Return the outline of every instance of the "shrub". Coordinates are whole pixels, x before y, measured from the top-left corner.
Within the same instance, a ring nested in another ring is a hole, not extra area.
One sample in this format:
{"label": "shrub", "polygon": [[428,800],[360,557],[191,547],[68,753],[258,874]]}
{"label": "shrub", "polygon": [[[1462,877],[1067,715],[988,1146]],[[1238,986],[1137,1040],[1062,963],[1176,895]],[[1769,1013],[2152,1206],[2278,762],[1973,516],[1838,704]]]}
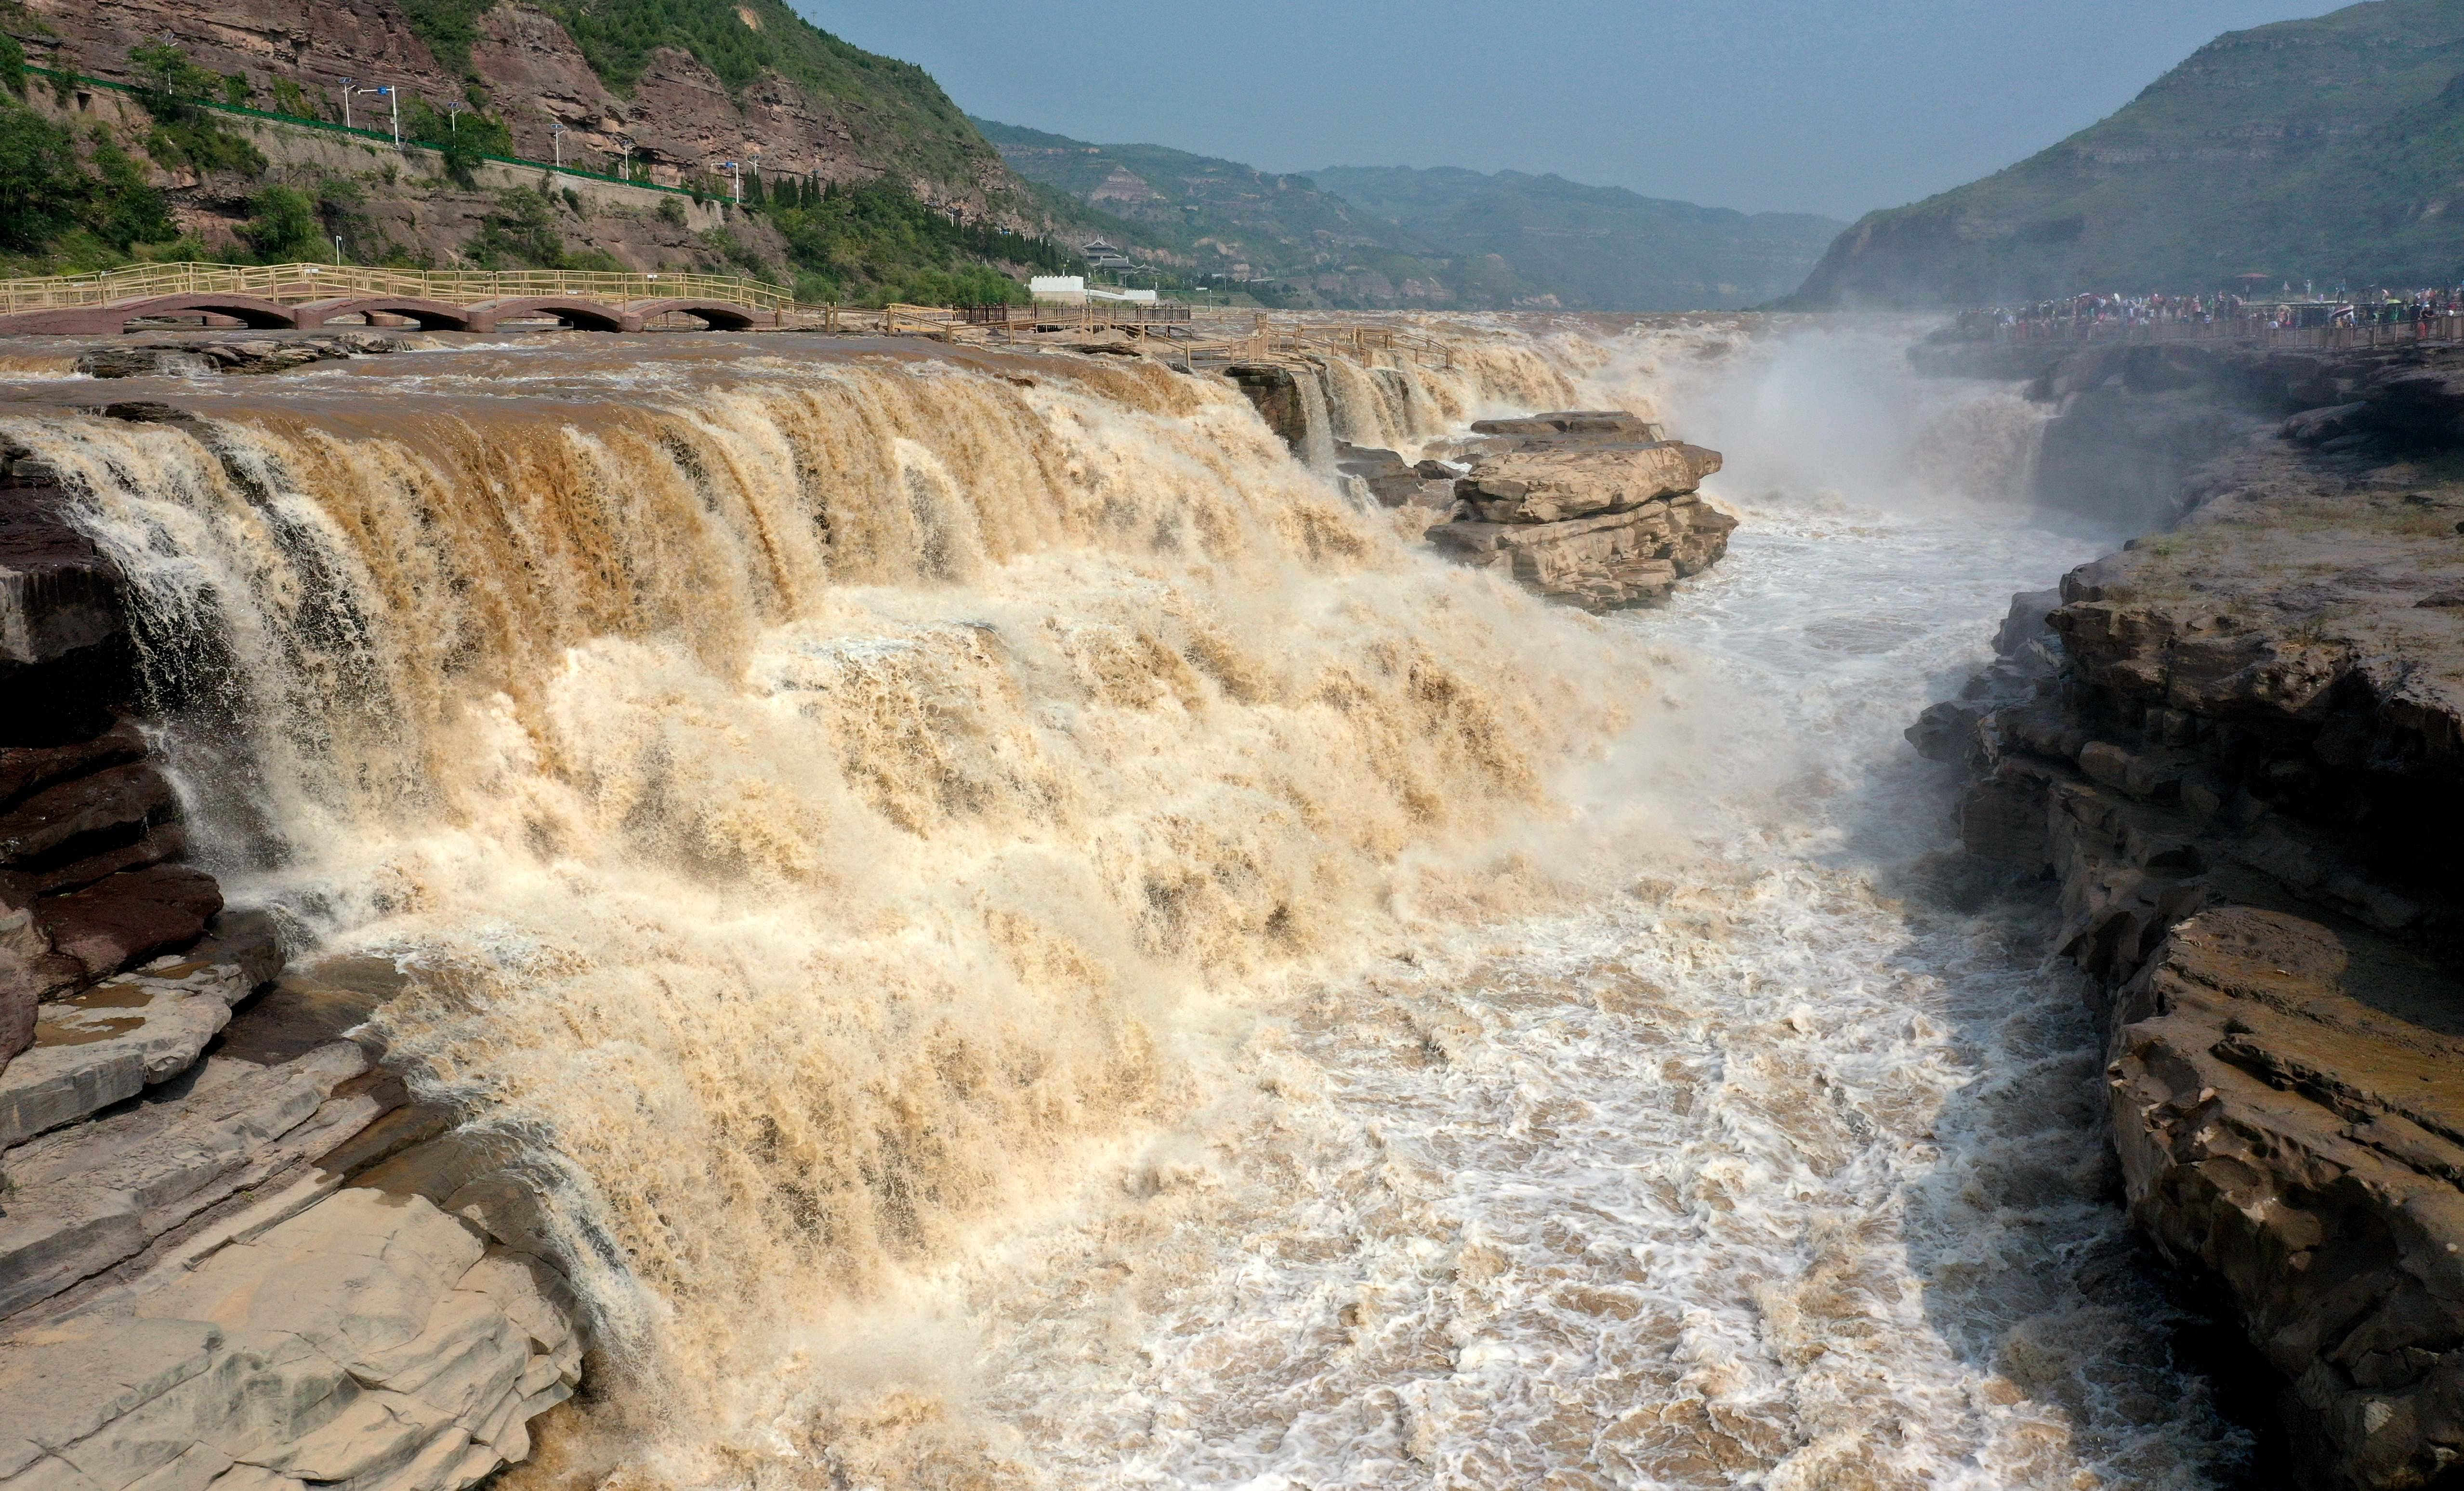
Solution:
{"label": "shrub", "polygon": [[290,186],[273,186],[260,190],[251,202],[252,215],[239,229],[239,234],[262,262],[277,262],[322,259],[326,250],[316,202],[305,193]]}
{"label": "shrub", "polygon": [[475,186],[474,169],[485,156],[510,156],[515,152],[510,131],[504,122],[476,110],[461,111],[457,116],[433,107],[424,99],[412,99],[406,116],[406,138],[437,150],[446,175],[467,190]]}
{"label": "shrub", "polygon": [[0,100],[0,247],[21,252],[38,251],[73,225],[88,192],[70,132],[22,105]]}

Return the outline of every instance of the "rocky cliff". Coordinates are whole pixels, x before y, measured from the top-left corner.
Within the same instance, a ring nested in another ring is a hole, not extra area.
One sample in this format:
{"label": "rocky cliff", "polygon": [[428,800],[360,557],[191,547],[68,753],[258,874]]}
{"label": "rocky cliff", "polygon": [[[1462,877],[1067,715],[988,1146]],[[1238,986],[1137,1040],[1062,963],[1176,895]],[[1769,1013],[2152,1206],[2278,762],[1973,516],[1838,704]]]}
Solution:
{"label": "rocky cliff", "polygon": [[2180,519],[2014,604],[1993,667],[1909,732],[1921,750],[1973,769],[1960,822],[1968,849],[2055,883],[2066,920],[2060,950],[2094,976],[2108,1031],[2108,1116],[2133,1219],[2212,1308],[2241,1327],[2273,1385],[2297,1480],[2307,1486],[2390,1488],[2449,1484],[2464,1441],[2464,894],[2452,866],[2464,803],[2464,352],[2450,347],[2358,354],[2132,347],[2050,360],[2033,386],[2062,404],[2051,497]]}
{"label": "rocky cliff", "polygon": [[[117,571],[73,521],[73,495],[23,450],[0,450],[0,1489],[259,1491],[327,1481],[387,1491],[455,1491],[527,1453],[529,1421],[572,1392],[583,1358],[570,1295],[488,1151],[451,1133],[451,1115],[413,1099],[358,1026],[401,976],[385,964],[286,970],[280,930],[266,913],[227,909],[214,876],[187,862],[180,794],[156,752]],[[99,410],[97,418],[178,418],[157,404]]]}
{"label": "rocky cliff", "polygon": [[[552,8],[406,6],[391,0],[349,0],[312,8],[296,0],[247,0],[209,8],[180,0],[108,0],[91,5],[29,0],[10,28],[36,60],[111,80],[135,81],[130,50],[170,39],[205,71],[238,79],[245,98],[267,109],[304,103],[317,115],[340,120],[342,80],[400,89],[406,108],[477,100],[510,128],[517,154],[612,172],[628,139],[634,162],[663,185],[711,175],[722,160],[741,160],[773,171],[850,183],[896,171],[928,200],[982,214],[1023,206],[1019,183],[936,85],[913,66],[863,53],[815,29],[777,0],[676,6],[633,27],[625,49],[600,44],[597,64]],[[356,121],[385,128],[389,100],[363,97],[353,105]],[[729,48],[732,29],[751,50]]]}

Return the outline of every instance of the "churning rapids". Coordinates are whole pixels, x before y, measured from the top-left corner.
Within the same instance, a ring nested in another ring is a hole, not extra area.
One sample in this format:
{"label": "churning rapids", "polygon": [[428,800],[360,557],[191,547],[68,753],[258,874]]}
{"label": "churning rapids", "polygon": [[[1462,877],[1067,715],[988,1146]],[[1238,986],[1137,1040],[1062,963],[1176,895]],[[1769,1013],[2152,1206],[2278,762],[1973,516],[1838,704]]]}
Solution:
{"label": "churning rapids", "polygon": [[1593,620],[1439,562],[1402,516],[1361,509],[1288,455],[1227,383],[1071,358],[902,352],[795,338],[561,339],[394,356],[315,373],[171,385],[201,423],[135,425],[46,414],[92,396],[66,380],[26,384],[0,426],[82,485],[83,521],[135,579],[141,647],[195,822],[233,900],[275,906],[318,954],[385,956],[410,977],[380,1020],[421,1084],[528,1150],[599,1337],[589,1399],[550,1424],[528,1482],[738,1487],[2208,1487],[2231,1476],[2244,1445],[2167,1353],[2172,1319],[2110,1201],[2092,1026],[2026,912],[1960,910],[1943,782],[1898,733],[1980,649],[2013,589],[2039,587],[2110,540],[2034,527],[2022,496],[2036,415],[2005,394],[1905,379],[1891,336],[1666,318],[1639,324],[1455,322],[1450,368],[1328,368],[1331,433],[1415,455],[1485,414],[1621,404],[1728,453],[1710,495],[1745,517],[1728,559],[1661,611]]}

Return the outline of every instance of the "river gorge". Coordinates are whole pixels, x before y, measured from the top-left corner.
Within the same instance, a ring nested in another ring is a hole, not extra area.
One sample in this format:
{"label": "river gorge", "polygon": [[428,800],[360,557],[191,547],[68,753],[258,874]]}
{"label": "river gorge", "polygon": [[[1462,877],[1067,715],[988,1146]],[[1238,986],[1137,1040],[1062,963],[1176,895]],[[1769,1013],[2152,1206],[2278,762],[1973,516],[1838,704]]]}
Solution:
{"label": "river gorge", "polygon": [[[145,745],[175,791],[188,862],[264,913],[290,969],[264,999],[324,1020],[267,1069],[357,1042],[302,1111],[398,1081],[339,1137],[400,1131],[272,1212],[268,1182],[85,1273],[0,1323],[22,1341],[114,1351],[138,1322],[230,1332],[178,1348],[227,1377],[271,1285],[197,1304],[200,1279],[346,1203],[357,1247],[463,1301],[441,1347],[411,1366],[404,1342],[443,1341],[424,1305],[236,1453],[112,1477],[27,1434],[7,1491],[458,1490],[488,1473],[519,1486],[2199,1487],[2242,1485],[2255,1440],[2226,1415],[2195,1344],[2214,1332],[2138,1239],[2108,1132],[2104,993],[2065,942],[2065,908],[1962,842],[1959,750],[1920,756],[1903,732],[1992,657],[2013,592],[2034,592],[2154,524],[2142,513],[2044,500],[2049,404],[2011,381],[1917,375],[1916,325],[1747,317],[1429,318],[1445,362],[1321,358],[1296,386],[1302,438],[1287,441],[1231,382],[1143,361],[795,335],[429,339],[433,345],[262,376],[141,377],[99,383],[25,358],[0,420],[19,478],[64,493],[64,518],[122,582]],[[1338,468],[1374,447],[1403,461],[1461,456],[1476,420],[1620,409],[1718,451],[1701,496],[1738,521],[1725,556],[1658,604],[1588,615],[1424,540],[1442,512],[1387,505]],[[19,1217],[79,1129],[48,1126],[1,1156]]]}

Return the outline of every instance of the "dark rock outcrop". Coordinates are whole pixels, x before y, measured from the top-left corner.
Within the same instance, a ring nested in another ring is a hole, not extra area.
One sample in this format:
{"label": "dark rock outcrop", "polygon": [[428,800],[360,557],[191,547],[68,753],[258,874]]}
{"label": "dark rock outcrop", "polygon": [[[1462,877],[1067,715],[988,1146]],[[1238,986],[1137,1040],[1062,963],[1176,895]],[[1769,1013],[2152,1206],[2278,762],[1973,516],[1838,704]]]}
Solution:
{"label": "dark rock outcrop", "polygon": [[[2464,485],[2449,478],[2456,437],[2444,348],[2387,357],[2147,348],[2066,361],[2038,379],[2039,393],[2072,399],[2082,457],[2105,429],[2107,466],[2149,457],[2148,428],[2201,432],[2163,446],[2161,464],[2188,466],[2161,508],[2189,515],[2176,528],[2072,572],[2056,596],[2020,596],[1997,642],[1998,662],[1908,732],[1925,754],[1971,766],[1959,822],[1968,849],[2057,883],[2065,919],[2059,949],[2093,976],[2107,1025],[2109,1121],[2134,1221],[2217,1312],[2238,1324],[2274,1379],[2301,1485],[2379,1490],[2443,1484],[2464,1451],[2464,887],[2452,868],[2464,822],[2464,615],[2441,599],[2464,591]],[[2153,492],[2152,478],[2122,476],[2123,490]]]}
{"label": "dark rock outcrop", "polygon": [[253,374],[278,372],[324,362],[409,350],[423,343],[407,339],[369,332],[350,332],[322,336],[262,337],[230,340],[170,341],[91,347],[77,357],[75,370],[99,379],[188,375],[211,372]]}
{"label": "dark rock outcrop", "polygon": [[1309,411],[1292,368],[1274,362],[1235,363],[1225,367],[1222,373],[1239,386],[1267,425],[1294,453],[1306,456],[1310,441]]}

